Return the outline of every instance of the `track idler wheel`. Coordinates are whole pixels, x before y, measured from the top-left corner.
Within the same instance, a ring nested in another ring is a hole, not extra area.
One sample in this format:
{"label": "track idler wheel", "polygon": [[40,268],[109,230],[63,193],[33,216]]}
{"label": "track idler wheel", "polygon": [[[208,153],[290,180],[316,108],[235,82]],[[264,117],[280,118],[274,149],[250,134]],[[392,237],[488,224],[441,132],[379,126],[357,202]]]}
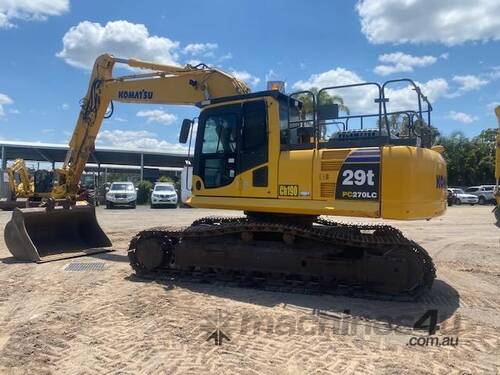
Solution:
{"label": "track idler wheel", "polygon": [[135,248],[129,250],[128,254],[130,263],[138,275],[144,275],[155,271],[170,264],[172,259],[173,250],[173,246],[171,242],[168,238],[160,237],[147,237],[145,238],[139,238],[135,243]]}

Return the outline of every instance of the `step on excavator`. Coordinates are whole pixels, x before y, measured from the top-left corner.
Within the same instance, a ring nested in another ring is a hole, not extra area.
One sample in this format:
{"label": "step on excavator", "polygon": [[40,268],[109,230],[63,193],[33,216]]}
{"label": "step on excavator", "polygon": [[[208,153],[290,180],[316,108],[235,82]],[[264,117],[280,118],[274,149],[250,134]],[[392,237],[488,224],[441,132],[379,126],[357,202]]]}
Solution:
{"label": "step on excavator", "polygon": [[[330,216],[342,216],[404,220],[427,220],[442,214],[446,211],[446,165],[442,155],[443,147],[431,145],[431,104],[413,81],[408,79],[387,81],[383,85],[373,82],[322,88],[287,94],[278,89],[251,93],[247,85],[229,74],[205,65],[174,67],[131,59],[124,59],[105,54],[96,60],[65,165],[59,172],[58,191],[67,196],[93,148],[102,121],[113,102],[155,104],[193,105],[201,109],[197,121],[184,119],[178,141],[194,146],[191,196],[187,204],[194,207],[245,211],[241,217],[208,217],[197,220],[187,228],[158,227],[142,231],[131,240],[128,253],[131,266],[137,275],[143,277],[174,277],[206,281],[220,280],[242,286],[309,292],[334,293],[341,291],[351,294],[414,298],[431,288],[436,273],[432,260],[423,248],[389,225],[338,223]],[[390,111],[390,95],[400,93],[390,85],[403,85],[411,94],[414,104],[411,108],[396,107]],[[116,77],[111,74],[115,63],[145,69],[149,72]],[[348,99],[375,109],[353,114],[343,102]],[[39,229],[26,227],[25,238],[32,238]]]}

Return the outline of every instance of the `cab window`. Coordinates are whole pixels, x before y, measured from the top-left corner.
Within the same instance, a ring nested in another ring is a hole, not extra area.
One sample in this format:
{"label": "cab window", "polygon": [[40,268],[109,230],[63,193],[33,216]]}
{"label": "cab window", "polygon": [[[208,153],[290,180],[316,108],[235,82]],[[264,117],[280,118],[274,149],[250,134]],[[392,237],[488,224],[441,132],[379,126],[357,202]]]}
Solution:
{"label": "cab window", "polygon": [[224,114],[222,115],[210,116],[206,119],[202,150],[202,154],[225,153],[230,153],[235,152],[237,139],[237,116],[234,114]]}

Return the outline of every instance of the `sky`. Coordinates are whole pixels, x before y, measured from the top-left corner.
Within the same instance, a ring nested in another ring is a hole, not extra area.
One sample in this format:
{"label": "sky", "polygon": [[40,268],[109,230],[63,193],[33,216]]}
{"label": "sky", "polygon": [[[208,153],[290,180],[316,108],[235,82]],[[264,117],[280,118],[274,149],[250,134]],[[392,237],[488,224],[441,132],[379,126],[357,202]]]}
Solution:
{"label": "sky", "polygon": [[[246,81],[253,91],[265,90],[267,80],[284,80],[288,92],[315,87],[335,86],[366,81],[382,82],[403,77],[416,80],[433,104],[433,123],[444,135],[459,130],[467,136],[475,136],[484,129],[498,126],[492,109],[500,103],[500,0],[322,0],[312,1],[272,0],[150,1],[0,0],[0,140],[67,144],[77,120],[80,101],[86,91],[91,67],[96,57],[105,51],[120,57],[136,57],[144,60],[180,65],[202,62],[221,68]],[[169,151],[182,150],[177,140],[182,119],[196,116],[197,108],[172,106],[116,104],[113,117],[104,121],[96,145]],[[398,86],[388,93],[390,103],[407,102],[412,94],[410,90]],[[346,95],[354,107],[367,100],[359,95]],[[131,72],[117,71],[117,75]]]}

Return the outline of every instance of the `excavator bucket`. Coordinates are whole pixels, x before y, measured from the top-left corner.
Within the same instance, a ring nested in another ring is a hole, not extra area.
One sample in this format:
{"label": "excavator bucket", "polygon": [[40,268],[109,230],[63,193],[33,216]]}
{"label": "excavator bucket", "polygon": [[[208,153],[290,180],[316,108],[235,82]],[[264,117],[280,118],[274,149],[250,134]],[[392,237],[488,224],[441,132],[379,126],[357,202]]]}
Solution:
{"label": "excavator bucket", "polygon": [[40,263],[111,251],[105,247],[111,247],[111,242],[98,224],[93,206],[75,206],[70,209],[59,207],[49,210],[42,208],[31,208],[23,209],[15,208],[11,219],[6,225],[4,231],[4,237],[7,247],[13,256],[18,259]]}

